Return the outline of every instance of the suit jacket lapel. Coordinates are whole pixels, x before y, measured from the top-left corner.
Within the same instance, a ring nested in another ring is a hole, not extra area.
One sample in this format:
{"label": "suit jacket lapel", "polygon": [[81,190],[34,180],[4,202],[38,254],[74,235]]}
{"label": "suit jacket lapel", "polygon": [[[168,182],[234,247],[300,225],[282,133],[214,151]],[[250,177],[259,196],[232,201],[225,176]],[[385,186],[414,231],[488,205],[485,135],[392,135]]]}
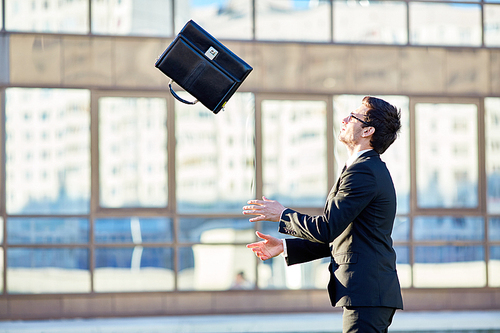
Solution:
{"label": "suit jacket lapel", "polygon": [[[336,182],[332,188],[328,196],[328,200],[331,197],[336,195],[339,189],[340,184],[341,182],[340,181],[347,167],[345,164],[340,175]],[[369,151],[364,153],[355,160],[351,165],[352,165],[359,162],[363,157],[374,156],[379,154],[374,151],[375,150],[371,150]]]}

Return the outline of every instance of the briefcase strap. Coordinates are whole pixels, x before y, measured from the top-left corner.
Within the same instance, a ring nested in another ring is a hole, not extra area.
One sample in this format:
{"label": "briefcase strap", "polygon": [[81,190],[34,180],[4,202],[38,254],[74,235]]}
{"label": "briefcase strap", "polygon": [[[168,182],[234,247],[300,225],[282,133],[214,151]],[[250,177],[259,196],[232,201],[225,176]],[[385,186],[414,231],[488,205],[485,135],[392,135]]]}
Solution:
{"label": "briefcase strap", "polygon": [[197,103],[198,101],[197,99],[193,101],[188,101],[184,99],[177,95],[177,93],[173,90],[172,85],[173,80],[171,79],[170,78],[169,87],[170,91],[173,97],[182,102],[186,104],[193,105]]}

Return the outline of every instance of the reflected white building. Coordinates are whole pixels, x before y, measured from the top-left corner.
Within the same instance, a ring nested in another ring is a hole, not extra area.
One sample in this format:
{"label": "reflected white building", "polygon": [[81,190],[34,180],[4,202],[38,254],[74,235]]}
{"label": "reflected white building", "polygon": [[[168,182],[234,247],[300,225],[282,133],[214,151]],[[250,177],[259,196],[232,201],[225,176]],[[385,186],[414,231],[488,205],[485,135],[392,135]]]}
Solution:
{"label": "reflected white building", "polygon": [[[53,212],[87,212],[90,194],[90,96],[87,90],[66,90],[10,88],[6,94],[8,106],[6,110],[6,161],[7,211],[12,214],[30,212],[46,213]],[[58,203],[69,205],[60,208],[50,207]]]}

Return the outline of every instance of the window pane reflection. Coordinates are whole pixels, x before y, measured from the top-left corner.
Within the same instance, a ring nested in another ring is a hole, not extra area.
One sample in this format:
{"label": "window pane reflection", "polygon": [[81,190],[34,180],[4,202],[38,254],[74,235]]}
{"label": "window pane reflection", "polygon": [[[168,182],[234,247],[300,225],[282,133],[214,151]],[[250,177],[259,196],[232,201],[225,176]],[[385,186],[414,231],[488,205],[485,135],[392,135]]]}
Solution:
{"label": "window pane reflection", "polygon": [[411,287],[411,266],[409,262],[409,247],[403,246],[395,246],[394,248],[396,252],[396,268],[401,288],[407,288]]}
{"label": "window pane reflection", "polygon": [[206,0],[202,1],[190,0],[175,0],[175,15],[176,31],[180,31],[187,21],[192,19],[215,37],[221,39],[252,39],[252,0],[240,0],[236,1],[230,0]]}
{"label": "window pane reflection", "polygon": [[392,237],[394,241],[408,241],[409,239],[410,220],[406,217],[401,217],[397,216],[394,222],[393,232],[392,233]]}
{"label": "window pane reflection", "polygon": [[188,218],[181,218],[179,221],[179,235],[178,240],[182,242],[220,243],[248,243],[253,241],[255,235],[254,228],[254,224],[249,222],[248,219],[234,219],[214,218],[210,219]]}
{"label": "window pane reflection", "polygon": [[484,287],[486,284],[486,271],[484,254],[484,250],[482,246],[417,246],[415,249],[415,263],[413,267],[413,282],[415,287],[430,288],[478,287]]}
{"label": "window pane reflection", "polygon": [[403,2],[390,1],[390,2],[365,1],[334,1],[334,16],[333,20],[334,42],[361,43],[402,44],[407,44],[406,21],[406,4]]}
{"label": "window pane reflection", "polygon": [[484,38],[486,46],[500,46],[500,5],[484,5]]}
{"label": "window pane reflection", "polygon": [[484,239],[484,221],[482,217],[417,217],[414,219],[413,232],[413,236],[415,240],[425,240],[423,241],[438,240],[454,241],[465,240],[475,240],[480,241]]}
{"label": "window pane reflection", "polygon": [[490,248],[490,258],[488,263],[488,267],[489,275],[488,273],[489,285],[491,287],[500,287],[500,246],[493,246],[491,247]]}
{"label": "window pane reflection", "polygon": [[89,224],[87,219],[79,218],[8,218],[7,229],[9,244],[57,244],[80,243],[84,243],[88,242],[89,238],[88,234],[89,230]]}
{"label": "window pane reflection", "polygon": [[131,248],[96,248],[95,253],[94,288],[96,292],[101,292],[153,291],[170,291],[174,289],[174,280],[173,249],[169,248],[159,248],[136,246]]}
{"label": "window pane reflection", "polygon": [[7,292],[12,293],[90,293],[90,277],[88,249],[43,249],[9,248],[7,252],[8,267],[7,268]]}
{"label": "window pane reflection", "polygon": [[129,217],[125,218],[104,218],[95,220],[94,228],[95,242],[98,243],[133,243],[138,244],[145,243],[170,242],[173,240],[172,231],[172,223],[171,219],[163,218],[148,218]]}
{"label": "window pane reflection", "polygon": [[[409,111],[409,101],[408,97],[402,96],[374,96],[384,100],[401,110],[401,130],[397,139],[387,150],[381,157],[386,164],[391,174],[396,189],[397,199],[397,214],[408,214],[410,205],[410,143],[409,126],[410,122]],[[345,162],[348,158],[347,150],[343,144],[337,141],[337,137],[340,132],[341,123],[342,119],[352,111],[358,108],[362,104],[363,95],[338,95],[333,98],[334,106],[334,128],[335,146],[334,155],[337,174],[341,171]]]}
{"label": "window pane reflection", "polygon": [[489,213],[500,213],[500,98],[485,98],[485,124],[486,138],[485,142],[486,160],[487,195],[487,208]]}
{"label": "window pane reflection", "polygon": [[329,270],[330,258],[325,258],[297,265],[287,266],[284,258],[280,256],[264,261],[259,261],[258,266],[258,272],[259,278],[258,283],[260,289],[324,289],[328,284],[330,276]]}
{"label": "window pane reflection", "polygon": [[100,34],[123,35],[141,35],[172,36],[172,7],[171,0],[164,0],[160,1],[156,0],[109,1],[92,0],[92,33]]}
{"label": "window pane reflection", "polygon": [[409,4],[410,16],[410,43],[422,45],[448,45],[477,46],[481,46],[481,6],[474,4],[455,4],[433,3],[420,3],[417,2]]}
{"label": "window pane reflection", "polygon": [[477,188],[478,184],[477,129],[477,106],[473,104],[442,104],[416,103],[415,108],[417,183],[417,196],[418,206],[422,208],[472,208],[478,206],[478,197]]}
{"label": "window pane reflection", "polygon": [[[249,93],[236,93],[228,102],[224,111],[216,116],[202,105],[191,106],[176,102],[176,185],[178,210],[182,212],[241,212],[241,208],[247,201],[255,196],[254,140],[254,108],[253,95]],[[189,99],[188,95],[179,93],[184,98]]]}
{"label": "window pane reflection", "polygon": [[490,218],[489,220],[488,233],[488,239],[491,241],[499,241],[500,239],[500,218],[498,217],[494,218]]}
{"label": "window pane reflection", "polygon": [[87,90],[21,88],[8,88],[6,92],[6,196],[7,212],[11,214],[75,214],[89,212],[90,193],[90,94]]}
{"label": "window pane reflection", "polygon": [[36,32],[61,33],[72,33],[83,34],[87,33],[89,28],[88,15],[88,0],[60,1],[29,1],[5,0],[6,30]]}
{"label": "window pane reflection", "polygon": [[326,126],[326,103],[322,101],[290,101],[264,100],[262,104],[263,182],[263,192],[265,196],[271,199],[280,201],[284,206],[304,206],[323,207],[327,193]]}
{"label": "window pane reflection", "polygon": [[0,247],[0,293],[3,293],[3,287],[4,267],[4,249]]}
{"label": "window pane reflection", "polygon": [[219,290],[242,289],[253,289],[255,285],[255,273],[256,257],[251,250],[247,249],[244,245],[239,246],[233,245],[210,245],[198,244],[191,247],[179,248],[179,263],[178,286],[179,290]]}
{"label": "window pane reflection", "polygon": [[328,0],[306,1],[281,1],[255,0],[256,12],[256,39],[261,40],[283,40],[306,41],[320,41],[325,42],[330,41],[330,4]]}
{"label": "window pane reflection", "polygon": [[99,198],[101,206],[114,208],[131,207],[165,207],[167,203],[167,134],[166,125],[167,112],[165,99],[159,98],[139,98],[101,97],[99,101],[99,182],[100,194]]}

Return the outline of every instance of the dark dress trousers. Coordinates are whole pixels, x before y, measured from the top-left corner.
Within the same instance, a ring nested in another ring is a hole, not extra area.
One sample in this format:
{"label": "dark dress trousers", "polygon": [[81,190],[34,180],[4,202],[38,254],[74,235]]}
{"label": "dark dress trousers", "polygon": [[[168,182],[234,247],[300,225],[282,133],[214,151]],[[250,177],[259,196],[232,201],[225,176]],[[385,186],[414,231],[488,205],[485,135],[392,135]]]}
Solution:
{"label": "dark dress trousers", "polygon": [[337,182],[328,195],[323,215],[309,216],[287,208],[282,214],[278,230],[282,232],[299,238],[286,239],[287,251],[287,264],[291,265],[331,256],[330,271],[331,275],[328,289],[332,305],[346,307],[388,307],[402,310],[403,305],[399,281],[396,270],[396,255],[392,245],[391,235],[396,211],[396,195],[391,176],[384,162],[380,159],[380,155],[371,149],[357,158],[352,165],[345,169]]}

